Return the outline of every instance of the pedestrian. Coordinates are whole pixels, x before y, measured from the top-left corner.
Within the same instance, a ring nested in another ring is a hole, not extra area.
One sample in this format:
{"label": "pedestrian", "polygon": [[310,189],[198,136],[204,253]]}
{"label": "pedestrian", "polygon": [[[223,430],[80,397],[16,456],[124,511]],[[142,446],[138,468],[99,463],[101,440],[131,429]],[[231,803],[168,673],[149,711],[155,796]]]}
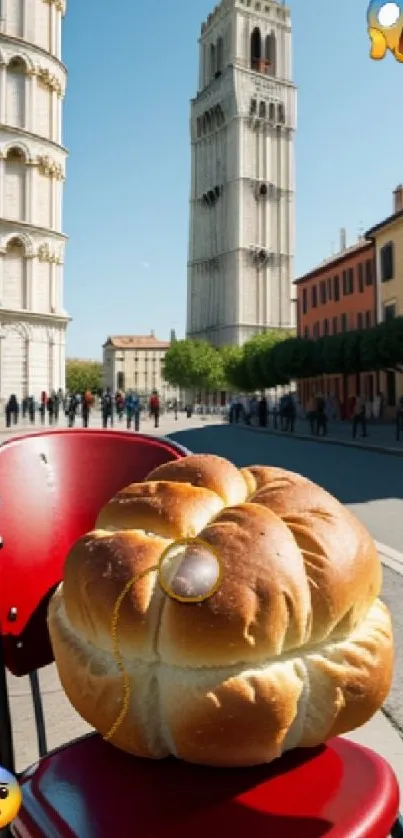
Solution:
{"label": "pedestrian", "polygon": [[151,396],[149,405],[150,415],[151,418],[154,418],[154,427],[157,428],[159,427],[160,407],[160,403],[157,391],[154,390]]}
{"label": "pedestrian", "polygon": [[36,404],[34,396],[30,396],[28,400],[28,414],[29,420],[31,424],[34,424],[35,422]]}
{"label": "pedestrian", "polygon": [[178,401],[176,397],[173,402],[173,405],[174,417],[177,422],[178,419]]}
{"label": "pedestrian", "polygon": [[54,390],[52,391],[53,411],[53,419],[55,424],[58,424],[59,418],[60,408],[60,404],[59,393]]}
{"label": "pedestrian", "polygon": [[71,393],[68,400],[67,410],[68,426],[69,428],[73,428],[75,424],[76,415],[78,404],[78,399],[76,393]]}
{"label": "pedestrian", "polygon": [[103,429],[108,427],[108,419],[112,428],[113,426],[113,399],[111,389],[107,387],[101,398],[101,409]]}
{"label": "pedestrian", "polygon": [[125,400],[123,394],[119,391],[117,391],[115,395],[115,405],[118,418],[119,421],[122,421],[124,413],[124,408]]}
{"label": "pedestrian", "polygon": [[22,407],[22,418],[25,419],[27,415],[28,411],[28,396],[24,396],[21,407]]}
{"label": "pedestrian", "polygon": [[259,427],[267,427],[268,415],[268,411],[267,400],[263,394],[258,404],[258,411]]}
{"label": "pedestrian", "polygon": [[52,393],[47,400],[46,404],[46,408],[48,415],[48,419],[49,425],[53,425],[54,413],[54,401]]}
{"label": "pedestrian", "polygon": [[315,398],[312,395],[308,401],[306,417],[307,417],[309,425],[311,435],[315,434],[317,418],[317,403]]}
{"label": "pedestrian", "polygon": [[7,402],[5,409],[6,423],[6,427],[9,428],[13,424],[17,424],[19,415],[19,407],[16,395],[15,394],[11,394]]}
{"label": "pedestrian", "polygon": [[82,395],[81,403],[82,407],[81,409],[82,419],[82,423],[84,428],[88,428],[89,419],[90,415],[90,411],[94,401],[93,396],[90,390],[86,390]]}
{"label": "pedestrian", "polygon": [[131,389],[125,394],[125,401],[124,406],[126,413],[126,419],[127,429],[130,430],[134,416],[134,395]]}
{"label": "pedestrian", "polygon": [[328,419],[326,411],[326,403],[325,399],[322,394],[318,394],[316,402],[316,435],[319,436],[322,431],[322,436],[327,436],[327,427]]}
{"label": "pedestrian", "polygon": [[46,407],[47,401],[47,395],[46,391],[42,391],[41,393],[40,402],[40,408],[39,408],[41,423],[45,424]]}
{"label": "pedestrian", "polygon": [[283,405],[284,428],[283,428],[285,432],[294,432],[295,428],[296,414],[296,405],[293,398],[291,394],[288,394],[285,399]]}
{"label": "pedestrian", "polygon": [[353,438],[357,438],[356,437],[358,426],[361,426],[362,431],[361,435],[363,438],[367,436],[367,425],[366,410],[365,403],[361,396],[357,396],[355,399],[353,414],[352,427],[352,434]]}

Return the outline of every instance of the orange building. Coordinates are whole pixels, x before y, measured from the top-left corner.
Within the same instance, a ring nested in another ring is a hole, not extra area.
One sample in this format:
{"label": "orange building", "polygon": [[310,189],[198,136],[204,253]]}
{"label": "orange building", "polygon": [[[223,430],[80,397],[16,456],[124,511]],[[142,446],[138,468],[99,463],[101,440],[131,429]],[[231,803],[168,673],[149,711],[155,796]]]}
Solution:
{"label": "orange building", "polygon": [[[297,292],[297,329],[299,337],[308,337],[312,339],[358,329],[369,328],[377,324],[377,304],[375,258],[375,248],[373,242],[362,239],[349,248],[345,244],[345,231],[341,233],[341,250],[338,254],[322,263],[313,270],[295,281]],[[306,379],[299,382],[299,396],[301,403],[305,408],[311,397],[320,392],[326,397],[335,397],[340,405],[342,418],[348,418],[351,414],[355,395],[360,395],[369,400],[373,400],[379,388],[376,373],[364,373],[350,376],[335,375],[312,379]]]}

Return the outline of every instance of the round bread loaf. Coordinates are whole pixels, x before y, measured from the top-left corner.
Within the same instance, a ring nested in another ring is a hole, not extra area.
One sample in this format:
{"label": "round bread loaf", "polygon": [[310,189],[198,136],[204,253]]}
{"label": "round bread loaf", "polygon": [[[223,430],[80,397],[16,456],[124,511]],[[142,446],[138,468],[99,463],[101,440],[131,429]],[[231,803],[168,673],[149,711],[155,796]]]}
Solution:
{"label": "round bread loaf", "polygon": [[[118,623],[119,650],[130,682],[130,708],[110,740],[117,747],[143,757],[160,758],[171,754],[191,762],[215,766],[245,766],[269,762],[291,748],[313,746],[364,724],[381,706],[390,688],[393,664],[393,644],[390,614],[378,597],[381,587],[381,566],[374,542],[359,521],[331,495],[305,478],[282,469],[257,466],[240,470],[224,459],[207,455],[192,455],[154,470],[143,483],[135,484],[118,493],[100,513],[96,529],[76,542],[65,563],[64,579],[49,604],[49,630],[63,689],[78,712],[105,737],[122,709],[122,677],[114,653],[111,626],[114,605],[131,578],[151,568],[155,569],[134,583],[122,603]],[[196,538],[208,546],[200,549],[196,540],[188,555],[188,579],[180,579],[181,590],[194,583],[198,551],[209,549],[221,558],[221,585],[209,599],[193,604],[176,601],[163,592],[155,568],[167,547],[175,540]]]}

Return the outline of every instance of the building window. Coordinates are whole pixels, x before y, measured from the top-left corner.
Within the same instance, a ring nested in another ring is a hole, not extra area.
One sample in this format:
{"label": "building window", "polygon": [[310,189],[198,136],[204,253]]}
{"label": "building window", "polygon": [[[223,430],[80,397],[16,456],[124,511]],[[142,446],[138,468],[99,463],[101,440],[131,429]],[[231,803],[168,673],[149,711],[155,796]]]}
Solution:
{"label": "building window", "polygon": [[342,289],[343,295],[346,295],[347,293],[347,271],[344,270],[342,273]]}
{"label": "building window", "polygon": [[281,124],[285,124],[286,119],[285,118],[285,109],[284,104],[280,103],[278,105],[278,123]]}
{"label": "building window", "polygon": [[269,121],[271,122],[275,122],[275,114],[276,116],[275,104],[272,102],[270,102],[269,105]]}
{"label": "building window", "polygon": [[251,37],[251,68],[259,72],[261,64],[261,35],[260,30],[257,26],[253,31]]}
{"label": "building window", "polygon": [[334,301],[339,301],[340,297],[340,282],[339,277],[340,276],[336,275],[333,282],[334,288]]}
{"label": "building window", "polygon": [[358,313],[357,316],[357,329],[361,330],[363,329],[364,321],[363,315],[362,313]]}
{"label": "building window", "polygon": [[348,269],[347,283],[348,293],[349,294],[353,294],[354,292],[354,270],[355,269],[352,268]]}
{"label": "building window", "polygon": [[329,320],[327,319],[324,320],[323,329],[323,335],[325,336],[329,335]]}
{"label": "building window", "polygon": [[327,280],[327,297],[330,302],[332,299],[332,280],[333,279],[329,278]]}
{"label": "building window", "polygon": [[257,100],[253,98],[250,103],[250,115],[252,116],[256,114],[257,110]]}
{"label": "building window", "polygon": [[326,295],[326,281],[325,283],[324,281],[320,283],[320,301],[321,305],[326,304],[327,300]]}
{"label": "building window", "polygon": [[266,117],[266,103],[263,101],[262,100],[259,104],[259,117],[265,119]]}
{"label": "building window", "polygon": [[337,334],[338,332],[338,318],[336,315],[332,320],[332,326],[333,334]]}
{"label": "building window", "polygon": [[266,74],[274,76],[276,75],[276,37],[274,31],[266,37],[265,44],[265,60],[266,58],[265,70]]}
{"label": "building window", "polygon": [[308,306],[307,289],[303,289],[302,294],[302,313],[305,314],[307,313]]}
{"label": "building window", "polygon": [[311,292],[311,297],[312,307],[315,308],[317,307],[317,286],[313,286]]}
{"label": "building window", "polygon": [[341,330],[342,332],[346,332],[348,328],[348,321],[347,314],[342,314],[341,317]]}
{"label": "building window", "polygon": [[223,61],[224,51],[223,38],[219,37],[217,41],[216,53],[217,57],[217,72],[220,73],[223,69]]}
{"label": "building window", "polygon": [[385,282],[393,279],[394,273],[394,247],[392,242],[389,242],[381,248],[380,254],[381,276],[381,281]]}
{"label": "building window", "polygon": [[364,289],[364,267],[363,263],[359,263],[358,266],[358,287],[359,293],[363,293]]}
{"label": "building window", "polygon": [[366,261],[365,270],[365,282],[366,286],[371,286],[373,283],[373,277],[374,273],[373,266],[373,262],[372,260],[368,260]]}
{"label": "building window", "polygon": [[372,324],[372,320],[371,311],[367,311],[365,314],[365,328],[370,328]]}
{"label": "building window", "polygon": [[383,310],[383,319],[384,321],[388,321],[393,320],[396,316],[396,304],[394,303],[388,303],[384,305]]}

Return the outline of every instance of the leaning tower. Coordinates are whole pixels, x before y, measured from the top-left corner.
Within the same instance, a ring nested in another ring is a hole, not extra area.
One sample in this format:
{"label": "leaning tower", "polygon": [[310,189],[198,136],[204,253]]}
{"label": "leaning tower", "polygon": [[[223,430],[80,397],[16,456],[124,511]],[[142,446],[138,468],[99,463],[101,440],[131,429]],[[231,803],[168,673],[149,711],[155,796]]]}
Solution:
{"label": "leaning tower", "polygon": [[62,130],[62,107],[66,84],[66,70],[61,58],[62,22],[65,11],[65,0],[1,0],[0,5],[0,355],[0,401],[15,393],[19,399],[27,395],[39,396],[42,390],[50,391],[65,386],[65,336],[69,319],[63,307],[63,268],[66,237],[62,231],[62,206],[67,152],[63,145]]}

